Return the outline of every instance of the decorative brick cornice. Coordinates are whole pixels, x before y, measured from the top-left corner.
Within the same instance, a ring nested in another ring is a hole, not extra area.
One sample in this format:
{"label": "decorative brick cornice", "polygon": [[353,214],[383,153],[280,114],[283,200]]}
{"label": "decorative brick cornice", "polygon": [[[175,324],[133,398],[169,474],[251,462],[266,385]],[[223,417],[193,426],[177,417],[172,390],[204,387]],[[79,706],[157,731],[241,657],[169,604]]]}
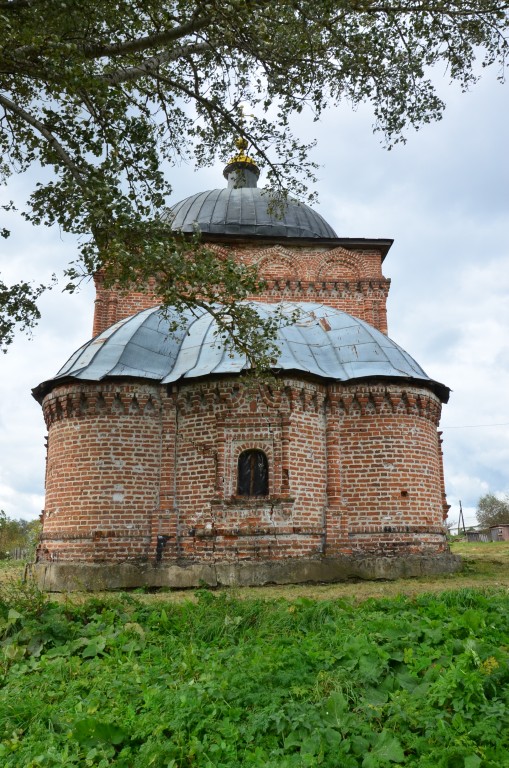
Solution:
{"label": "decorative brick cornice", "polygon": [[225,258],[230,258],[235,257],[235,253],[233,249],[224,245],[216,244],[208,242],[206,244],[206,248],[216,254],[220,257]]}
{"label": "decorative brick cornice", "polygon": [[298,411],[320,413],[331,410],[341,416],[371,416],[402,414],[424,418],[438,425],[441,412],[441,404],[437,396],[425,388],[378,384],[352,385],[336,383],[329,385],[292,379],[283,379],[273,385],[255,385],[238,381],[233,385],[228,381],[212,383],[206,382],[187,384],[176,396],[177,406],[182,413],[208,412],[214,406],[218,419],[223,411],[229,412],[238,408],[243,409],[250,401],[261,403],[269,409],[284,412]]}
{"label": "decorative brick cornice", "polygon": [[276,246],[269,249],[265,249],[257,254],[256,265],[258,268],[260,276],[264,277],[266,273],[271,271],[274,267],[278,268],[282,263],[287,271],[286,275],[289,279],[290,277],[302,274],[302,266],[301,262],[302,254],[296,251],[292,251],[280,246]]}
{"label": "decorative brick cornice", "polygon": [[316,273],[316,280],[326,280],[330,272],[337,273],[338,269],[342,271],[346,271],[350,280],[358,281],[365,271],[362,255],[357,253],[348,251],[342,248],[336,248],[324,254],[317,265]]}
{"label": "decorative brick cornice", "polygon": [[158,415],[161,409],[161,403],[159,387],[153,386],[128,384],[124,385],[88,383],[84,384],[70,384],[56,388],[43,399],[43,412],[46,424],[48,428],[55,422],[69,419],[89,419],[101,416],[109,416],[152,417]]}
{"label": "decorative brick cornice", "polygon": [[299,260],[302,255],[302,251],[294,249],[290,249],[281,245],[275,245],[258,249],[255,253],[255,262],[259,267],[264,261],[276,258],[287,260],[291,262],[296,259]]}
{"label": "decorative brick cornice", "polygon": [[334,408],[340,417],[351,416],[364,417],[401,414],[423,418],[438,426],[441,413],[441,404],[439,398],[427,389],[415,387],[407,387],[371,385],[356,386],[335,384],[331,386],[328,401],[328,409]]}
{"label": "decorative brick cornice", "polygon": [[274,384],[255,384],[251,381],[236,380],[233,384],[227,380],[216,382],[198,382],[186,383],[174,396],[177,407],[182,414],[209,412],[212,405],[218,419],[222,413],[229,413],[233,410],[251,408],[255,410],[262,404],[267,409],[281,413],[288,413],[296,409],[319,412],[323,410],[327,387],[317,382],[300,382],[294,379],[274,379]]}
{"label": "decorative brick cornice", "polygon": [[[424,418],[438,426],[441,413],[441,405],[438,397],[425,388],[390,385],[342,385],[338,383],[330,385],[294,380],[282,380],[280,384],[255,386],[237,381],[211,382],[193,382],[172,395],[172,401],[181,413],[187,414],[214,411],[219,419],[221,413],[244,408],[249,401],[261,403],[268,409],[284,413],[295,411],[322,413],[325,408],[341,417],[363,417],[400,414]],[[43,401],[43,412],[47,427],[59,420],[93,418],[99,416],[153,416],[160,413],[163,388],[158,385],[134,384],[105,384],[79,383],[55,388]]]}
{"label": "decorative brick cornice", "polygon": [[282,295],[286,298],[291,298],[296,300],[309,301],[326,297],[337,299],[351,300],[360,298],[381,301],[387,299],[390,287],[390,280],[383,278],[377,279],[371,278],[361,279],[329,278],[325,280],[321,279],[309,279],[297,278],[298,272],[295,272],[295,277],[263,277],[266,285],[259,298],[269,295],[276,297]]}
{"label": "decorative brick cornice", "polygon": [[[373,274],[373,263],[363,252],[349,250],[340,246],[332,249],[320,249],[319,253],[309,248],[289,248],[279,245],[268,247],[257,249],[238,249],[237,255],[242,257],[243,253],[250,256],[250,260],[257,265],[262,275],[265,270],[270,269],[271,262],[288,264],[289,270],[288,279],[293,275],[301,276],[306,274],[309,281],[319,281],[334,279],[328,276],[329,268],[340,273],[347,271],[346,279],[351,282],[368,279],[382,280],[386,282],[379,269],[377,275]],[[339,273],[337,278],[342,279]]]}
{"label": "decorative brick cornice", "polygon": [[232,379],[219,381],[194,381],[186,382],[180,385],[175,385],[173,396],[176,407],[180,413],[185,414],[209,413],[213,412],[217,418],[222,418],[223,412],[244,407],[251,397],[255,394],[252,388],[240,381]]}

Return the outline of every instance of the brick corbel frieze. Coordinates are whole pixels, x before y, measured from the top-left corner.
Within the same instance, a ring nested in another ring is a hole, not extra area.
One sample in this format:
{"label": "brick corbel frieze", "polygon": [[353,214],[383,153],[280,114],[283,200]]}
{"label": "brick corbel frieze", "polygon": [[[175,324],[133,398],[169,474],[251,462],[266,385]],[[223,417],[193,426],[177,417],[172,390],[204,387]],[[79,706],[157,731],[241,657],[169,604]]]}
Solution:
{"label": "brick corbel frieze", "polygon": [[[359,416],[401,413],[427,419],[438,427],[441,411],[440,399],[430,391],[422,388],[376,385],[329,385],[329,394],[325,386],[285,381],[281,387],[259,387],[257,394],[266,407],[277,410],[322,412],[326,399],[328,409],[335,409],[339,415]],[[117,414],[148,416],[158,414],[161,409],[161,390],[158,385],[136,384],[127,385],[82,383],[64,385],[56,388],[44,398],[43,405],[44,418],[48,427],[58,420],[74,418],[92,418],[100,415]],[[177,394],[175,405],[181,411],[186,413],[205,411],[214,406],[229,411],[245,405],[254,392],[253,388],[238,383],[225,387],[205,385],[198,387],[194,386]]]}
{"label": "brick corbel frieze", "polygon": [[392,385],[347,385],[336,384],[330,385],[329,400],[331,408],[337,409],[339,415],[364,417],[369,415],[398,414],[414,416],[425,419],[438,427],[441,414],[441,403],[438,397],[431,391],[423,388]]}
{"label": "brick corbel frieze", "polygon": [[190,382],[180,387],[174,394],[177,410],[183,414],[196,414],[209,411],[211,407],[220,412],[229,413],[243,409],[256,410],[262,403],[268,410],[289,413],[297,409],[319,413],[323,411],[327,390],[326,385],[305,382],[289,379],[274,379],[274,383],[256,385],[251,381],[220,381],[215,383],[207,382]]}
{"label": "brick corbel frieze", "polygon": [[48,429],[56,422],[67,419],[91,419],[99,416],[122,415],[151,417],[159,415],[161,408],[161,403],[159,387],[142,384],[134,384],[124,385],[83,383],[85,384],[69,384],[56,388],[44,398],[42,406],[45,422]]}

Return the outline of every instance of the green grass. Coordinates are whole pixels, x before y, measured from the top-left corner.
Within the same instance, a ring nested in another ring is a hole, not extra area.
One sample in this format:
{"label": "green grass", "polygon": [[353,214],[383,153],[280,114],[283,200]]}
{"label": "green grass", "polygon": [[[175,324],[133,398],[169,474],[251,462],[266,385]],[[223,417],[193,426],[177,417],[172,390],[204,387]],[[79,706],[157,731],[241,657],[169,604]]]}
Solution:
{"label": "green grass", "polygon": [[464,558],[463,572],[455,575],[393,582],[369,582],[151,594],[46,597],[30,584],[20,584],[24,564],[1,563],[0,573],[0,766],[10,768],[81,766],[132,768],[229,768],[234,766],[356,768],[388,768],[401,765],[423,768],[509,768],[509,542],[482,544],[454,543],[452,549]]}
{"label": "green grass", "polygon": [[451,547],[452,551],[464,558],[469,562],[476,565],[478,572],[492,573],[503,572],[509,572],[509,542],[477,542],[473,543],[463,542],[454,542]]}
{"label": "green grass", "polygon": [[228,768],[233,766],[355,768],[388,768],[399,765],[426,768],[502,768],[509,766],[509,603],[507,589],[458,589],[439,594],[366,600],[359,604],[350,599],[238,599],[235,593],[198,590],[192,600],[170,603],[157,597],[122,595],[76,602],[52,602],[29,586],[4,586],[1,607],[0,763],[3,767],[84,766],[135,768]]}
{"label": "green grass", "polygon": [[0,559],[0,577],[8,573],[22,573],[24,569],[25,565],[24,561],[13,560],[9,559]]}

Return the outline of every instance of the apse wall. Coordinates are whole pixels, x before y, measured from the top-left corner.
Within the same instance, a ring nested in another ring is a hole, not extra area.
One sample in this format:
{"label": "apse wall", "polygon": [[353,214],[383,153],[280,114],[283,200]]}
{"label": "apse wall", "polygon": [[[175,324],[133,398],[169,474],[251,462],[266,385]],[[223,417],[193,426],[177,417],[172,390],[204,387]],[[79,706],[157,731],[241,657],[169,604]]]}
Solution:
{"label": "apse wall", "polygon": [[[299,581],[311,579],[309,565],[320,565],[320,580],[336,580],[339,562],[346,576],[359,574],[359,557],[364,563],[361,575],[377,575],[377,558],[395,563],[403,558],[421,573],[431,555],[434,569],[451,570],[451,564],[436,557],[448,551],[443,525],[444,503],[440,446],[436,428],[440,414],[440,401],[429,389],[377,382],[353,385],[326,384],[288,376],[271,386],[246,386],[234,377],[183,382],[168,388],[131,380],[60,385],[44,398],[43,408],[49,431],[46,504],[43,537],[38,556],[40,578],[47,588],[63,589],[63,582],[97,588],[97,580],[113,588],[148,585],[191,586],[201,582],[253,583]],[[244,497],[238,494],[238,459],[245,450],[263,452],[268,461],[268,492],[262,497]],[[109,565],[101,574],[81,569],[80,565]],[[218,567],[236,567],[235,575],[218,576]],[[272,570],[255,569],[264,564],[279,564],[277,577]],[[126,581],[119,573],[126,564],[133,566]],[[60,570],[67,561],[75,571]],[[391,577],[391,569],[384,566],[384,577]],[[372,559],[366,572],[365,557]],[[392,573],[401,576],[399,564]]]}

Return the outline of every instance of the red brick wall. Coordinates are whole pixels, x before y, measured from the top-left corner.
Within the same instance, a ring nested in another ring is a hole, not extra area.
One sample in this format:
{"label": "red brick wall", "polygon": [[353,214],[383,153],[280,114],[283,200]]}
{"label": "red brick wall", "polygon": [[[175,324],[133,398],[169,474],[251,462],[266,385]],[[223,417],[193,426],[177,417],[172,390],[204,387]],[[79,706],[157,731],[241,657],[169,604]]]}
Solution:
{"label": "red brick wall", "polygon": [[[321,247],[295,248],[289,249],[279,246],[264,248],[248,246],[230,248],[211,246],[216,251],[249,265],[257,264],[260,276],[266,280],[266,289],[252,298],[274,303],[281,300],[318,302],[349,313],[366,321],[383,332],[387,334],[387,318],[386,303],[390,281],[383,276],[381,268],[381,254],[377,252],[349,251],[343,248],[325,249]],[[97,295],[95,309],[93,334],[96,335],[117,321],[144,309],[157,305],[158,300],[155,282],[143,291],[125,293],[103,289],[103,276],[99,272],[95,278]]]}
{"label": "red brick wall", "polygon": [[[315,385],[300,385],[298,397],[292,389],[250,391],[236,384],[211,382],[198,385],[193,383],[182,385],[176,399],[178,419],[176,492],[181,535],[175,555],[204,560],[274,558],[319,554],[321,550],[325,496],[325,464],[323,399],[325,389]],[[269,461],[269,499],[248,499],[236,496],[238,456],[247,449],[263,450]]]}
{"label": "red brick wall", "polygon": [[[189,381],[174,385],[172,390],[144,383],[83,383],[57,387],[42,404],[49,429],[47,490],[42,559],[97,561],[154,560],[158,534],[169,537],[162,553],[163,562],[230,561],[356,553],[401,554],[442,551],[445,547],[442,523],[444,504],[441,481],[441,457],[437,428],[441,402],[425,389],[392,385],[327,385],[288,378],[276,387],[247,387],[236,379]],[[249,499],[236,496],[237,456],[246,449],[263,449],[269,460],[269,497]]]}
{"label": "red brick wall", "polygon": [[442,491],[441,454],[437,429],[442,405],[436,396],[418,387],[381,386],[331,387],[337,399],[339,449],[341,458],[339,482],[340,512],[348,522],[348,541],[352,552],[387,554],[434,551],[441,547],[446,548],[443,533],[443,519],[446,513]]}
{"label": "red brick wall", "polygon": [[149,544],[152,515],[159,509],[159,486],[161,455],[160,387],[143,384],[74,384],[58,388],[44,399],[43,408],[49,431],[45,509],[42,550],[47,549],[53,558],[99,561],[144,558]]}

